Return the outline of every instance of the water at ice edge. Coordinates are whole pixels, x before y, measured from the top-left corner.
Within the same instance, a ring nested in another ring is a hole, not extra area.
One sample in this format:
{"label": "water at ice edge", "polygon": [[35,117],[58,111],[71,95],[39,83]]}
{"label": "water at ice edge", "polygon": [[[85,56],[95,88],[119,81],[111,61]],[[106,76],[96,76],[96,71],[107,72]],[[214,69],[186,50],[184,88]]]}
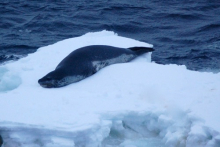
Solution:
{"label": "water at ice edge", "polygon": [[4,147],[24,147],[29,146],[58,147],[83,146],[94,147],[98,146],[111,147],[173,146],[218,146],[220,143],[220,128],[219,124],[220,120],[219,110],[220,80],[220,74],[204,73],[187,70],[184,66],[170,65],[160,65],[151,62],[151,54],[146,54],[129,63],[112,65],[103,69],[95,75],[77,83],[58,89],[44,89],[38,85],[37,80],[44,75],[55,68],[58,63],[67,55],[75,49],[84,46],[97,44],[104,45],[110,45],[120,47],[144,46],[148,47],[153,45],[131,39],[118,36],[112,32],[102,31],[103,32],[88,33],[82,36],[61,41],[52,45],[40,48],[37,52],[15,62],[0,66],[0,102],[1,106],[0,123],[0,134],[4,141]]}

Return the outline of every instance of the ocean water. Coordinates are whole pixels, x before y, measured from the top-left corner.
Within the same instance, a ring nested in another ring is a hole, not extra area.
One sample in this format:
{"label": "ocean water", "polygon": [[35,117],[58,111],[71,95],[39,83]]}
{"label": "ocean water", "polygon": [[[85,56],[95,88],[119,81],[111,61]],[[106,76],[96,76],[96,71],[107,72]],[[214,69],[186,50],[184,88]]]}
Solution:
{"label": "ocean water", "polygon": [[0,64],[10,60],[16,60],[30,53],[35,52],[37,48],[57,42],[64,39],[83,35],[88,32],[92,32],[104,30],[113,31],[121,36],[127,37],[153,44],[156,51],[152,55],[152,60],[157,63],[164,64],[171,64],[186,65],[188,69],[192,70],[220,72],[220,0],[202,0],[198,1],[186,0],[181,1],[175,0],[159,1],[161,0],[120,0],[98,0],[94,1],[82,0],[63,0],[55,1],[50,0],[40,1],[32,0],[28,1],[24,0],[6,0],[0,2]]}

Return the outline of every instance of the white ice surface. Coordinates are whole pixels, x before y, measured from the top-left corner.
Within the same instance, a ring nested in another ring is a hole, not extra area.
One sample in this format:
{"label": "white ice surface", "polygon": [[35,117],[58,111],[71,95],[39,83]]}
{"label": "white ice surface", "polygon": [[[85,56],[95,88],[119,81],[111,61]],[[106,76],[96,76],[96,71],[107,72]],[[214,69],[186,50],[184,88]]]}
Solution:
{"label": "white ice surface", "polygon": [[151,62],[151,54],[149,53],[141,56],[131,62],[122,64],[117,64],[106,67],[94,75],[82,81],[67,86],[62,88],[50,89],[43,88],[37,83],[38,79],[54,69],[62,59],[75,49],[85,46],[92,45],[109,45],[119,47],[123,47],[144,46],[148,47],[153,45],[131,39],[118,36],[112,32],[102,31],[103,32],[88,33],[83,36],[64,40],[48,46],[38,49],[38,51],[23,58],[18,61],[6,64],[0,66],[0,134],[3,138],[5,147],[12,146],[51,146],[55,147],[84,146],[93,147],[100,146],[111,147],[115,146],[124,147],[161,146],[220,146],[220,73],[215,74],[211,73],[191,71],[186,69],[185,66],[171,65],[161,65]]}

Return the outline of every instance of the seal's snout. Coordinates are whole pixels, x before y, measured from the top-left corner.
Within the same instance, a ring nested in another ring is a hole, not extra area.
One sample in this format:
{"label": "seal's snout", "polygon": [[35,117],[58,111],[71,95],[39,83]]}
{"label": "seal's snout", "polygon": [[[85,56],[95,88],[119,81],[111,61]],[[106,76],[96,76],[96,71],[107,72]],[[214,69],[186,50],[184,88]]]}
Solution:
{"label": "seal's snout", "polygon": [[54,86],[52,80],[51,82],[52,79],[48,77],[44,77],[46,78],[39,79],[38,82],[42,87],[47,88],[53,88]]}

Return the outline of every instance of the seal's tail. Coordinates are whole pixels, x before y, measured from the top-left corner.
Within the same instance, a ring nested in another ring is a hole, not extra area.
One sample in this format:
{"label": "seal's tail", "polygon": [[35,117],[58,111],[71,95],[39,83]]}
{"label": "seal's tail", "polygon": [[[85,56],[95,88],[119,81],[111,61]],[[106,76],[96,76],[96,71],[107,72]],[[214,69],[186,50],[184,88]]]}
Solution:
{"label": "seal's tail", "polygon": [[151,47],[130,47],[132,48],[127,48],[133,51],[138,55],[144,54],[145,53],[154,51],[155,50]]}

